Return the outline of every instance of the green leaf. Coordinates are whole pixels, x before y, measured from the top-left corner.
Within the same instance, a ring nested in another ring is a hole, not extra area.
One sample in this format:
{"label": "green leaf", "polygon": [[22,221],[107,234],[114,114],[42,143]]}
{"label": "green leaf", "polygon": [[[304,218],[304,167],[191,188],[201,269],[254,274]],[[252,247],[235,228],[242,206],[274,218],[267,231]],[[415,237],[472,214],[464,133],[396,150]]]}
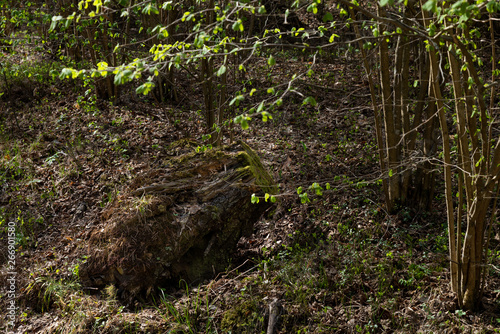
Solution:
{"label": "green leaf", "polygon": [[271,200],[272,203],[276,203],[277,200],[275,196],[271,196],[270,200]]}
{"label": "green leaf", "polygon": [[317,4],[315,3],[310,4],[307,8],[307,12],[312,12],[313,14],[317,14],[318,10]]}
{"label": "green leaf", "polygon": [[259,203],[259,199],[255,194],[255,193],[251,195],[251,203],[254,204],[255,204]]}
{"label": "green leaf", "polygon": [[276,62],[275,58],[271,55],[268,59],[267,62],[269,66],[273,66],[277,63]]}
{"label": "green leaf", "polygon": [[323,16],[322,21],[324,22],[333,21],[334,19],[333,15],[331,14],[333,13],[328,12]]}
{"label": "green leaf", "polygon": [[63,69],[60,74],[59,77],[60,79],[64,79],[68,78],[72,76],[73,70],[69,68],[63,68]]}
{"label": "green leaf", "polygon": [[265,202],[267,202],[270,197],[271,196],[267,193],[265,193],[265,197],[263,198],[265,198]]}
{"label": "green leaf", "polygon": [[138,87],[137,86],[136,92],[137,94],[141,94],[146,95],[155,87],[154,83],[150,82],[147,82],[142,85]]}
{"label": "green leaf", "polygon": [[329,39],[329,43],[333,43],[334,39],[340,37],[340,36],[336,34],[332,34]]}
{"label": "green leaf", "polygon": [[316,183],[313,183],[310,187],[310,189],[314,190],[316,194],[316,195],[321,196],[322,196],[322,188],[319,184],[315,182]]}
{"label": "green leaf", "polygon": [[164,3],[163,2],[162,9],[167,10],[172,10],[173,8],[172,3],[174,2],[172,1],[168,1]]}
{"label": "green leaf", "polygon": [[272,117],[268,112],[264,111],[263,113],[262,111],[262,120],[263,122],[267,122],[268,119],[272,119]]}
{"label": "green leaf", "polygon": [[437,28],[435,24],[431,22],[429,25],[428,29],[429,33],[429,36],[434,36],[436,33]]}
{"label": "green leaf", "polygon": [[422,7],[423,10],[433,12],[437,12],[437,0],[428,0]]}
{"label": "green leaf", "polygon": [[241,126],[243,130],[247,130],[249,127],[249,125],[246,116],[241,122]]}
{"label": "green leaf", "polygon": [[156,15],[160,13],[159,12],[158,8],[154,5],[150,3],[143,8],[142,13],[145,14],[150,15],[152,13]]}
{"label": "green leaf", "polygon": [[219,77],[225,73],[227,69],[225,65],[224,64],[222,65],[221,66],[217,72],[217,76]]}
{"label": "green leaf", "polygon": [[252,96],[253,96],[253,94],[257,91],[254,87],[250,92],[249,95]]}
{"label": "green leaf", "polygon": [[393,171],[394,170],[390,169],[388,175],[389,173],[389,177],[392,177],[393,175]]}
{"label": "green leaf", "polygon": [[308,197],[307,193],[302,193],[304,194],[300,194],[299,197],[301,199],[301,203],[303,204],[310,203],[310,199]]}
{"label": "green leaf", "polygon": [[257,108],[257,113],[263,112],[262,111],[264,108],[264,101],[262,101]]}
{"label": "green leaf", "polygon": [[302,105],[306,105],[309,104],[314,107],[315,105],[316,107],[317,103],[314,97],[310,96],[308,97],[303,101]]}
{"label": "green leaf", "polygon": [[498,0],[493,0],[489,2],[488,3],[486,7],[488,12],[492,13],[500,10],[500,3],[498,3]]}
{"label": "green leaf", "polygon": [[116,73],[114,79],[114,84],[117,85],[123,84],[133,79],[133,71],[129,69],[125,69],[127,70],[121,70]]}
{"label": "green leaf", "polygon": [[297,192],[299,195],[303,192],[303,188],[301,186],[297,188]]}
{"label": "green leaf", "polygon": [[57,26],[57,22],[63,19],[63,17],[61,16],[54,16],[53,15],[51,24],[49,30],[49,31],[53,31],[56,27]]}
{"label": "green leaf", "polygon": [[468,82],[469,90],[474,84],[474,79],[472,77],[468,77]]}
{"label": "green leaf", "polygon": [[239,19],[233,23],[232,28],[234,31],[238,31],[238,30],[242,32],[244,31],[244,27],[241,19]]}
{"label": "green leaf", "polygon": [[230,106],[234,104],[237,106],[239,106],[239,104],[243,99],[244,101],[244,96],[242,95],[238,95],[232,99],[229,104]]}

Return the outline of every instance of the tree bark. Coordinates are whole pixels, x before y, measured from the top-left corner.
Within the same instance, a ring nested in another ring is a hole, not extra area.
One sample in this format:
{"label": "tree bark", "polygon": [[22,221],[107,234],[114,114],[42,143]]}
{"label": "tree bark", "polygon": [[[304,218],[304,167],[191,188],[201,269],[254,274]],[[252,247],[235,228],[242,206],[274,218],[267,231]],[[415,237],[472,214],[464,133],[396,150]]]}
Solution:
{"label": "tree bark", "polygon": [[269,206],[270,202],[261,201],[257,204],[251,204],[251,194],[276,194],[277,189],[272,178],[264,168],[256,154],[243,141],[232,146],[199,154],[187,154],[168,161],[167,168],[148,172],[133,181],[130,191],[123,195],[104,213],[102,226],[97,227],[91,238],[88,260],[80,266],[80,276],[84,285],[100,288],[113,283],[122,293],[121,298],[126,299],[147,295],[157,287],[177,285],[181,278],[189,283],[214,276],[228,267],[240,237],[253,234],[253,224]]}

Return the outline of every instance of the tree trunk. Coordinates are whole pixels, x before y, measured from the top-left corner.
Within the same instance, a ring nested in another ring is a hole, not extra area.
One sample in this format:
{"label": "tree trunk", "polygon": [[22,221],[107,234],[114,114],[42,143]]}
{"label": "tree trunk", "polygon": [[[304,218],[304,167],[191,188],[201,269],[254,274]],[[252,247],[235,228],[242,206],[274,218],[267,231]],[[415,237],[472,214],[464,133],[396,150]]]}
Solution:
{"label": "tree trunk", "polygon": [[256,154],[243,141],[229,147],[197,154],[191,153],[169,160],[165,169],[150,171],[134,180],[128,193],[123,195],[103,215],[103,224],[96,229],[91,238],[91,247],[88,260],[80,266],[80,277],[85,285],[100,288],[113,283],[123,292],[121,298],[132,298],[149,293],[157,287],[177,285],[181,278],[189,283],[213,276],[227,268],[241,236],[253,234],[253,224],[271,204],[263,201],[257,204],[251,204],[251,194],[277,193],[277,188],[272,178],[264,168]]}
{"label": "tree trunk", "polygon": [[[389,51],[387,39],[384,38],[379,41],[380,69],[380,79],[382,91],[383,111],[384,126],[386,133],[386,141],[385,146],[387,150],[387,157],[388,161],[387,166],[389,175],[388,188],[389,199],[386,201],[388,212],[394,212],[401,197],[401,185],[399,172],[400,152],[400,139],[401,132],[396,128],[397,124],[393,104],[393,96],[391,88],[390,69]],[[379,16],[385,16],[385,12],[383,8],[378,6]],[[380,35],[382,35],[385,29],[383,24],[379,22],[379,27]]]}

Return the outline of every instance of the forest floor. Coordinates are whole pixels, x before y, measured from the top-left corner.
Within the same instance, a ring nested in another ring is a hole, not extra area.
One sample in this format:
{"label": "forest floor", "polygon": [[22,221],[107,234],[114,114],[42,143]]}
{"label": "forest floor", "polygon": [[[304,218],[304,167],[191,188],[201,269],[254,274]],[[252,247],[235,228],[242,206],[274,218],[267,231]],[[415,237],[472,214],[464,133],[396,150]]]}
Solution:
{"label": "forest floor", "polygon": [[[316,96],[317,106],[302,105],[303,97],[291,95],[268,122],[253,119],[248,130],[233,128],[234,138],[243,140],[255,149],[280,187],[279,202],[256,223],[253,236],[241,240],[231,265],[212,279],[188,286],[158,288],[153,298],[127,303],[120,301],[113,286],[99,291],[80,285],[78,267],[87,259],[89,235],[104,224],[102,214],[120,192],[124,192],[136,176],[161,166],[170,157],[194,150],[171,144],[186,138],[203,145],[204,121],[202,113],[203,98],[200,86],[186,78],[178,82],[178,101],[159,105],[150,99],[135,95],[132,87],[124,87],[123,97],[114,104],[96,99],[80,82],[60,80],[49,73],[61,65],[45,59],[5,55],[5,71],[33,74],[5,78],[0,105],[0,285],[1,331],[8,326],[7,301],[9,272],[7,258],[8,222],[15,223],[17,248],[15,272],[17,316],[14,333],[266,333],[271,305],[280,313],[274,333],[500,333],[500,273],[491,267],[483,299],[484,308],[476,313],[460,311],[449,287],[448,252],[444,201],[438,191],[429,212],[418,212],[403,207],[396,216],[386,213],[381,187],[375,139],[374,119],[367,86],[358,60],[347,57],[315,64],[315,79],[304,77],[301,92]],[[312,59],[291,54],[276,59],[276,65],[269,70],[265,58],[256,58],[248,67],[255,77],[249,78],[248,88],[271,86],[275,80],[286,82],[291,74],[307,72]],[[307,188],[316,182],[324,188],[322,196],[310,196],[311,203],[302,203],[297,193],[297,187]],[[229,144],[229,129],[223,129],[225,144]],[[441,176],[438,169],[438,189]]]}

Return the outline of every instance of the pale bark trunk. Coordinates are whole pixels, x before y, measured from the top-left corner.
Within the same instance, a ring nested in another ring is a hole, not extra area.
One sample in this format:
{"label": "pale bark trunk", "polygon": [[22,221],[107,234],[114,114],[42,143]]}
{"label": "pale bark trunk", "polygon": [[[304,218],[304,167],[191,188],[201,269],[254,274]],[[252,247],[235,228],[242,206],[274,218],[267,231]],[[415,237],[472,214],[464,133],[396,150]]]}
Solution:
{"label": "pale bark trunk", "polygon": [[[393,106],[393,100],[391,86],[389,53],[387,40],[384,38],[379,41],[379,50],[381,66],[380,69],[380,78],[382,93],[384,121],[384,125],[386,132],[386,141],[385,146],[387,150],[388,167],[389,173],[388,191],[389,197],[387,209],[391,212],[395,210],[401,195],[399,168],[400,157],[399,146],[400,137],[401,133],[397,131],[395,122],[396,122],[395,114]],[[379,16],[385,16],[385,12],[383,8],[378,6]],[[379,22],[379,30],[381,36],[385,29],[383,24]]]}
{"label": "pale bark trunk", "polygon": [[[381,171],[387,172],[386,160],[386,156],[384,146],[383,132],[380,111],[378,105],[374,84],[372,76],[372,68],[369,63],[361,38],[361,34],[355,19],[353,25],[356,37],[359,41],[358,44],[362,54],[364,67],[367,75],[370,90],[371,102],[373,107],[374,113],[376,133],[376,137],[379,156],[379,163]],[[386,202],[387,207],[389,207],[389,198],[387,178],[382,179],[383,184],[382,184]],[[355,15],[352,7],[349,7],[351,17],[354,19]]]}

